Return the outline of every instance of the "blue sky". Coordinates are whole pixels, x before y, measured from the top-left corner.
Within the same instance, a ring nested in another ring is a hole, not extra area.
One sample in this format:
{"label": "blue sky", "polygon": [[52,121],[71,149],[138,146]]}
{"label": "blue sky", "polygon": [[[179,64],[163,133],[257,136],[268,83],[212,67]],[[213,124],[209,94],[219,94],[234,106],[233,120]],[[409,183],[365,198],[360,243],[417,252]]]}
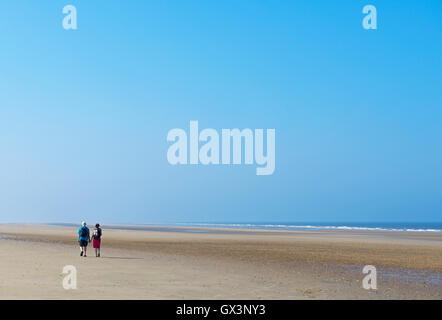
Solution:
{"label": "blue sky", "polygon": [[[84,219],[106,223],[189,222],[247,222],[442,221],[442,3],[438,1],[231,1],[88,1],[84,0],[30,1],[0,1],[0,222],[77,222]],[[167,161],[167,132],[173,128],[188,129],[190,120],[198,120],[201,128],[276,128],[276,170],[272,176],[255,176],[256,166],[171,166]],[[364,30],[362,9],[365,4],[375,4],[378,15],[378,30]],[[78,30],[64,31],[62,8],[69,3],[77,7]]]}

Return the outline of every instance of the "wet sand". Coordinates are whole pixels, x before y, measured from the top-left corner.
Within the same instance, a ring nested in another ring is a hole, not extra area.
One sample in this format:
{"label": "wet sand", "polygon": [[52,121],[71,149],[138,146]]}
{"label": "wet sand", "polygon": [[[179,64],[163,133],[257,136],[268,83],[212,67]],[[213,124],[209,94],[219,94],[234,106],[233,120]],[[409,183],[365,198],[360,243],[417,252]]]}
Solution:
{"label": "wet sand", "polygon": [[[360,231],[303,231],[218,229],[176,227],[103,226],[102,258],[95,258],[92,247],[88,247],[88,258],[80,257],[76,237],[77,226],[30,225],[5,224],[0,226],[0,299],[7,299],[442,299],[442,233]],[[362,288],[362,268],[366,265],[374,265],[377,270],[377,290],[366,290]],[[63,275],[62,270],[65,265],[76,266],[78,286],[76,290],[65,290],[62,285]]]}

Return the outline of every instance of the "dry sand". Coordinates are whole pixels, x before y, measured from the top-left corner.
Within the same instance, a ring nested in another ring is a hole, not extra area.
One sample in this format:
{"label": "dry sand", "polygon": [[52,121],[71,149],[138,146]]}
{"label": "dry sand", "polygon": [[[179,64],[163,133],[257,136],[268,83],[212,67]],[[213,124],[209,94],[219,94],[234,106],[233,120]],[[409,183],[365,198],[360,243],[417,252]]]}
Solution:
{"label": "dry sand", "polygon": [[[327,231],[282,231],[152,227],[150,231],[103,229],[102,258],[95,258],[92,247],[88,247],[88,258],[80,257],[76,239],[77,227],[67,226],[27,225],[5,224],[0,226],[0,299],[442,299],[442,233]],[[65,265],[74,265],[77,270],[78,289],[74,290],[64,290],[62,284],[63,277],[62,270]],[[374,265],[377,269],[377,290],[362,289],[363,265]]]}

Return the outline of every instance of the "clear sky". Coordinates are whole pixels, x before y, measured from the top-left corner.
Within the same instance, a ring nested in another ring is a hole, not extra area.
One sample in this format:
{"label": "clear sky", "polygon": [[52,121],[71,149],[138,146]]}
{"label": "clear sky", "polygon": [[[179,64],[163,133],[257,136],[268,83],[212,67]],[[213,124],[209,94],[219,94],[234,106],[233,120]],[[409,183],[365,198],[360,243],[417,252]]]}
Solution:
{"label": "clear sky", "polygon": [[[144,1],[55,0],[51,1],[1,0],[0,5],[0,222],[78,222],[82,220],[107,223],[192,222],[247,222],[442,221],[442,1],[355,1],[178,0]],[[272,176],[255,176],[256,166],[171,166],[167,161],[167,132],[173,128],[188,129],[190,120],[198,120],[201,128],[276,128],[276,170]],[[62,29],[62,7],[71,3],[77,7],[78,30]],[[378,14],[378,30],[364,30],[362,7],[367,4],[375,4]]]}

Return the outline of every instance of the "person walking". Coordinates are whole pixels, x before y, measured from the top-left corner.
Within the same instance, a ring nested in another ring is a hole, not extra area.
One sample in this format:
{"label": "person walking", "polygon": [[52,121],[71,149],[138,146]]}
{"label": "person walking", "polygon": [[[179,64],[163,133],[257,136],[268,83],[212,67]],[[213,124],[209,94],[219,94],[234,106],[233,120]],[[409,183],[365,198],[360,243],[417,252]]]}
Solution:
{"label": "person walking", "polygon": [[88,227],[87,226],[86,222],[83,221],[78,231],[79,239],[80,251],[81,249],[80,256],[88,257],[86,256],[88,242],[90,242],[90,232]]}
{"label": "person walking", "polygon": [[95,226],[95,228],[93,231],[93,237],[92,235],[93,241],[93,247],[95,250],[96,257],[100,257],[101,245],[102,230],[99,223],[98,222]]}

